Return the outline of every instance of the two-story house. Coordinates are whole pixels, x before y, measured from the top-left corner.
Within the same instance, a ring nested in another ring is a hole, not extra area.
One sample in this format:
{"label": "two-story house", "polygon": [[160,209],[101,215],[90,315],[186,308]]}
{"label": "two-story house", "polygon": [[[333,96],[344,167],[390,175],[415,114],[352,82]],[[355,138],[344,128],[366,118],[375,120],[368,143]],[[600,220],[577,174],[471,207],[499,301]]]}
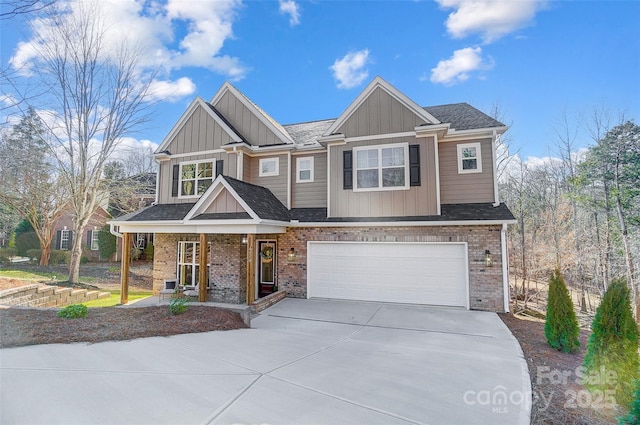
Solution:
{"label": "two-story house", "polygon": [[[159,163],[156,205],[111,221],[122,234],[155,233],[154,290],[159,292],[165,279],[176,279],[183,285],[207,283],[199,286],[201,300],[249,304],[279,288],[291,297],[313,297],[454,306],[489,311],[508,311],[506,227],[515,220],[506,206],[499,202],[496,175],[496,139],[507,129],[503,124],[465,103],[422,107],[377,76],[338,118],[282,126],[228,82],[208,102],[196,97],[154,154]],[[125,293],[128,273],[122,274]]]}

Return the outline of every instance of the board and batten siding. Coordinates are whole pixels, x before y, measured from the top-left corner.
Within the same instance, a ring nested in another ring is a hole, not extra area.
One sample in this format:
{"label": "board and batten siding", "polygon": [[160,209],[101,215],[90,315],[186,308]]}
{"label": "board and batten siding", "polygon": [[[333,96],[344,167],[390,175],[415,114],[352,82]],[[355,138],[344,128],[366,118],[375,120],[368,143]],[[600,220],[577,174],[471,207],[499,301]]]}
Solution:
{"label": "board and batten siding", "polygon": [[387,92],[380,88],[376,88],[367,98],[336,132],[344,134],[347,137],[355,137],[382,134],[396,133],[409,131],[413,131],[415,127],[426,123],[412,111],[395,99]]}
{"label": "board and batten siding", "polygon": [[[243,166],[244,181],[249,183],[267,188],[281,201],[283,205],[287,206],[288,190],[288,176],[289,174],[287,154],[273,155],[255,157],[243,156],[244,159]],[[279,158],[279,174],[276,176],[259,176],[259,167],[260,159],[265,158],[275,158]]]}
{"label": "board and batten siding", "polygon": [[[461,142],[443,142],[438,144],[439,150],[440,170],[441,204],[470,203],[479,203],[494,202],[493,166],[491,138],[481,140],[472,140]],[[457,146],[461,144],[481,142],[482,173],[475,173],[459,174],[458,169]]]}
{"label": "board and batten siding", "polygon": [[173,166],[182,163],[194,161],[209,160],[223,160],[223,175],[234,177],[236,176],[237,162],[235,153],[224,153],[188,156],[177,158],[172,158],[168,161],[164,161],[160,163],[158,176],[159,180],[159,191],[158,202],[161,204],[167,204],[188,203],[197,202],[198,198],[181,198],[172,196]]}
{"label": "board and batten siding", "polygon": [[[350,142],[345,145],[330,146],[330,160],[332,165],[330,176],[330,207],[329,216],[334,217],[379,217],[402,216],[424,216],[437,214],[436,176],[434,147],[433,138],[402,137],[398,138],[384,139],[355,142]],[[420,145],[420,170],[421,186],[411,186],[406,190],[394,190],[355,192],[351,189],[343,190],[343,152],[361,146],[371,146],[382,145],[406,142],[410,145],[416,144]]]}
{"label": "board and batten siding", "polygon": [[232,140],[230,135],[216,122],[209,112],[204,110],[202,106],[198,106],[184,124],[178,131],[166,148],[172,154],[194,153],[218,149],[227,144]]}
{"label": "board and batten siding", "polygon": [[[291,208],[327,208],[327,166],[326,162],[327,156],[326,152],[311,154],[303,154],[292,156],[291,167],[292,204]],[[306,157],[313,157],[314,165],[314,178],[313,182],[306,182],[296,183],[297,178],[297,158],[304,158]]]}
{"label": "board and batten siding", "polygon": [[208,208],[203,213],[234,213],[245,212],[245,210],[229,192],[225,189],[219,194]]}
{"label": "board and batten siding", "polygon": [[259,146],[268,145],[281,144],[282,142],[267,126],[228,90],[214,106],[250,144]]}

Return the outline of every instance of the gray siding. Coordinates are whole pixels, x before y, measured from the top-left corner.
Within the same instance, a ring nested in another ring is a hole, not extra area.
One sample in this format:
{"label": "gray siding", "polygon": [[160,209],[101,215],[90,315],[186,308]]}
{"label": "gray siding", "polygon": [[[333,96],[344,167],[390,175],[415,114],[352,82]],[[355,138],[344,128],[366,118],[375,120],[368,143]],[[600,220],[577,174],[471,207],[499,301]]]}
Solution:
{"label": "gray siding", "polygon": [[208,159],[224,160],[223,170],[223,174],[228,176],[235,177],[237,165],[236,154],[218,153],[219,154],[196,155],[177,158],[173,158],[168,161],[161,162],[159,166],[159,191],[158,202],[162,204],[168,204],[196,202],[198,198],[184,198],[172,197],[172,179],[173,165],[185,162],[198,161]]}
{"label": "gray siding", "polygon": [[[462,142],[444,142],[439,144],[439,161],[441,193],[441,204],[464,203],[471,203],[494,202],[493,167],[491,139],[485,139],[483,140],[470,140]],[[481,142],[482,173],[458,174],[457,151],[457,145],[460,144]]]}
{"label": "gray siding", "polygon": [[[243,167],[244,181],[253,184],[267,188],[287,207],[288,178],[289,170],[287,160],[288,154],[278,154],[264,156],[251,158],[244,154],[244,162]],[[259,162],[261,158],[279,158],[279,176],[259,177]]]}
{"label": "gray siding", "polygon": [[225,189],[218,195],[214,201],[205,211],[205,213],[228,213],[245,212],[244,208],[240,205],[232,195]]}
{"label": "gray siding", "polygon": [[[331,217],[376,217],[399,216],[421,216],[437,214],[436,180],[435,169],[435,156],[433,138],[425,138],[405,137],[399,138],[353,142],[343,145],[331,146],[330,151],[331,170],[330,181],[330,209],[329,213]],[[420,144],[420,158],[421,186],[414,186],[406,190],[384,191],[358,192],[343,189],[343,152],[358,146],[373,146],[407,141],[409,145]]]}
{"label": "gray siding", "polygon": [[247,141],[253,145],[270,145],[283,143],[257,116],[256,116],[241,102],[230,92],[226,92],[223,96],[214,106],[233,126]]}
{"label": "gray siding", "polygon": [[167,147],[171,154],[177,154],[206,151],[210,150],[217,149],[231,141],[231,137],[213,118],[210,114],[201,107],[199,105],[173,138]]}
{"label": "gray siding", "polygon": [[[291,176],[292,194],[292,208],[327,208],[327,155],[325,151],[323,153],[310,154],[308,155],[304,154],[292,156],[291,168],[292,168]],[[296,183],[296,176],[297,172],[296,165],[297,163],[296,158],[314,157],[314,182]]]}
{"label": "gray siding", "polygon": [[415,113],[407,108],[381,88],[377,88],[371,94],[346,121],[336,132],[346,135],[344,137],[353,137],[411,131],[417,126],[425,123]]}

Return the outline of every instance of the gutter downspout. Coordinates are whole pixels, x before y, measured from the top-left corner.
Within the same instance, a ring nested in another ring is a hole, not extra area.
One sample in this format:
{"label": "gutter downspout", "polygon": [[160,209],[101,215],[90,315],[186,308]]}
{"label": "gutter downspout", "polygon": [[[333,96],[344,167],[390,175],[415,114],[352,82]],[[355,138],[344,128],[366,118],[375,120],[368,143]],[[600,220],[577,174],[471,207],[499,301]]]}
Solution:
{"label": "gutter downspout", "polygon": [[508,266],[507,247],[506,242],[507,224],[503,222],[501,232],[501,246],[502,264],[503,286],[503,296],[504,310],[507,314],[509,311],[509,285]]}
{"label": "gutter downspout", "polygon": [[493,206],[497,208],[500,204],[499,195],[499,189],[497,171],[496,143],[498,137],[497,135],[497,131],[493,129],[492,143],[491,141],[492,147],[493,171],[494,193],[494,202]]}

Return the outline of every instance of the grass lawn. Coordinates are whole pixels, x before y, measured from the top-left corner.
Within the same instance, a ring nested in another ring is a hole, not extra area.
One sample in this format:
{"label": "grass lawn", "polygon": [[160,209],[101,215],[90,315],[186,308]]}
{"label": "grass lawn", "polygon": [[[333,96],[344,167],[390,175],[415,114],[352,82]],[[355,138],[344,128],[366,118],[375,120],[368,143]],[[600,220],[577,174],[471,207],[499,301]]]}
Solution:
{"label": "grass lawn", "polygon": [[55,275],[56,279],[58,277],[64,278],[67,276],[60,276],[59,272],[58,274],[50,272],[39,272],[35,273],[21,270],[9,269],[0,269],[0,277],[14,279],[35,280],[52,279]]}
{"label": "grass lawn", "polygon": [[[83,304],[90,308],[99,307],[111,307],[120,304],[120,293],[119,289],[114,291],[110,291],[112,295],[108,298],[104,298],[84,303]],[[144,291],[142,292],[129,292],[129,301],[145,298],[152,295],[152,292],[148,291]]]}

